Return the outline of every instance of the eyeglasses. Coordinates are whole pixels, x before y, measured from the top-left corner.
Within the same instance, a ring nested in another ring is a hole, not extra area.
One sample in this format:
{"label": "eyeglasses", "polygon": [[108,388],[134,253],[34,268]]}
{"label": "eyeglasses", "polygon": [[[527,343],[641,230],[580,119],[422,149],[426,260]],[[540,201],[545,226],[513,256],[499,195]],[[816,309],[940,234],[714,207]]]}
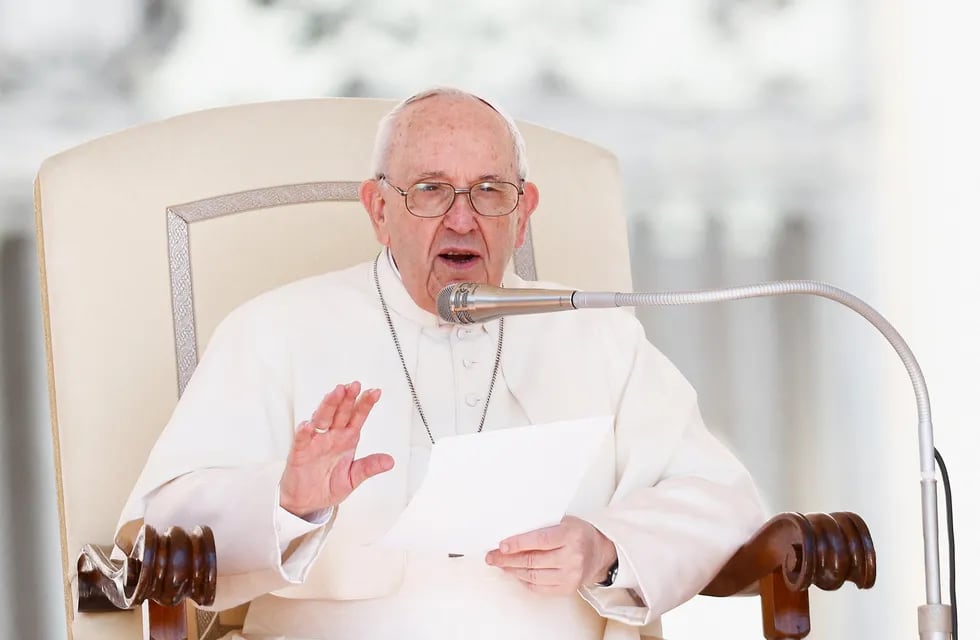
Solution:
{"label": "eyeglasses", "polygon": [[448,212],[453,205],[458,194],[466,194],[472,207],[478,214],[489,217],[498,217],[508,215],[517,208],[520,196],[524,193],[522,180],[520,187],[510,182],[496,181],[488,181],[475,184],[468,188],[461,189],[447,183],[437,182],[419,182],[404,190],[389,182],[383,174],[378,179],[384,181],[404,197],[406,207],[410,213],[418,217],[427,218],[439,217]]}

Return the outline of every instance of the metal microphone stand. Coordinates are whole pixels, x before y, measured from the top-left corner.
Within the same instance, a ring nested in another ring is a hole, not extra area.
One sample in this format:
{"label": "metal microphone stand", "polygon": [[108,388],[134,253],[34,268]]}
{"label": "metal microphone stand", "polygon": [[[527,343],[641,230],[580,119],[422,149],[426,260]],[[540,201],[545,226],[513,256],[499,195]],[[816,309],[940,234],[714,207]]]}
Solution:
{"label": "metal microphone stand", "polygon": [[[611,293],[615,306],[675,306],[792,294],[808,294],[827,298],[850,308],[870,322],[888,341],[899,355],[911,380],[917,403],[920,468],[921,506],[925,567],[926,604],[918,607],[918,623],[920,640],[950,640],[952,631],[952,611],[950,606],[942,603],[939,560],[937,485],[935,470],[932,417],[927,387],[919,365],[907,344],[894,327],[876,310],[857,297],[839,288],[818,281],[794,280],[716,290],[691,292],[637,293]],[[576,306],[590,307],[590,298],[595,298],[596,306],[607,306],[600,303],[609,293],[576,292],[574,299]]]}

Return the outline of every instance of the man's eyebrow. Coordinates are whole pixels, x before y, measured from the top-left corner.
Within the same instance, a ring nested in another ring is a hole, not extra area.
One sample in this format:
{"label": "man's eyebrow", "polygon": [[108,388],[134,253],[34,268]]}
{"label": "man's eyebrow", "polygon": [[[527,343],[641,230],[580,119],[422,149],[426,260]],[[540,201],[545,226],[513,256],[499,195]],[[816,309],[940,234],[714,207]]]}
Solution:
{"label": "man's eyebrow", "polygon": [[444,181],[448,181],[448,175],[441,171],[428,171],[422,173],[417,176],[416,181],[424,181],[429,180],[435,178]]}
{"label": "man's eyebrow", "polygon": [[[444,171],[428,171],[420,174],[416,177],[416,182],[425,181],[435,179],[448,183],[452,183],[449,177]],[[505,181],[505,179],[498,174],[483,174],[474,181],[474,184],[487,181]]]}

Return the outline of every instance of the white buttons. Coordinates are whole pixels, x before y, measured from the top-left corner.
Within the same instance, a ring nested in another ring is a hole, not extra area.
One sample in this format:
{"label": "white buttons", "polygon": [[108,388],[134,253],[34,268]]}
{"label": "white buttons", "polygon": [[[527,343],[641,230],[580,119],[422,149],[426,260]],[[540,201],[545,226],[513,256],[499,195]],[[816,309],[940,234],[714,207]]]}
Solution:
{"label": "white buttons", "polygon": [[466,339],[470,337],[473,333],[472,329],[461,327],[457,329],[457,337],[461,339]]}
{"label": "white buttons", "polygon": [[473,368],[477,363],[478,365],[478,361],[472,359],[464,358],[462,362],[463,366],[468,369]]}
{"label": "white buttons", "polygon": [[474,393],[466,394],[465,400],[466,404],[470,407],[475,407],[481,402],[481,398],[478,394]]}

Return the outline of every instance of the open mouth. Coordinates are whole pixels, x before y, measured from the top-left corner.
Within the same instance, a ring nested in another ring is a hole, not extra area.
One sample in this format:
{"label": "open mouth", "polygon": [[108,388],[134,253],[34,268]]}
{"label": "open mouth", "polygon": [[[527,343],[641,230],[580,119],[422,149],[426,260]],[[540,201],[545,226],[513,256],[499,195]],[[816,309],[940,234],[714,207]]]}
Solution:
{"label": "open mouth", "polygon": [[473,264],[479,259],[479,255],[473,252],[469,252],[464,250],[450,250],[439,254],[440,259],[456,267],[465,267]]}

